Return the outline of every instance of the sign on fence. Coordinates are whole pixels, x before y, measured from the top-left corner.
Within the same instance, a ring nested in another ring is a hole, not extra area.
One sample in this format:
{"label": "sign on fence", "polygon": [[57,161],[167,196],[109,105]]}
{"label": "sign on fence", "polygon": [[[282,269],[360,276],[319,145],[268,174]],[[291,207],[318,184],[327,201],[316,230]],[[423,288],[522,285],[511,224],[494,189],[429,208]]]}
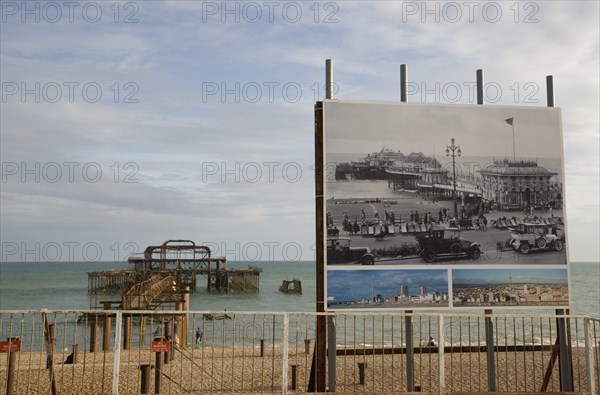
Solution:
{"label": "sign on fence", "polygon": [[169,340],[155,340],[151,342],[151,351],[154,352],[168,352],[169,350]]}
{"label": "sign on fence", "polygon": [[14,340],[10,341],[0,341],[0,353],[7,353],[20,352],[21,346],[21,341],[19,340]]}

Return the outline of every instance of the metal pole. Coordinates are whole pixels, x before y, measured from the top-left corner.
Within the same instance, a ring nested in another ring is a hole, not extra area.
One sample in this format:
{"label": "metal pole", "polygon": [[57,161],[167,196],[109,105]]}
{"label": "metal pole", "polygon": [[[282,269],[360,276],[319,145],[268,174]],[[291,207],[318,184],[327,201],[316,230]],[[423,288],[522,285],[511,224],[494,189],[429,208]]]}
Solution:
{"label": "metal pole", "polygon": [[[571,358],[569,344],[569,337],[567,333],[567,323],[565,318],[557,318],[557,329],[559,341],[559,365],[560,387],[562,392],[573,392],[573,382],[571,372]],[[565,315],[565,309],[556,309],[556,315]]]}
{"label": "metal pole", "polygon": [[400,101],[403,102],[407,102],[407,65],[405,64],[401,64],[400,67]]}
{"label": "metal pole", "polygon": [[477,71],[476,69],[477,92],[477,104],[479,105],[483,105],[484,103],[484,80],[483,71],[482,69],[478,69]]}
{"label": "metal pole", "polygon": [[332,60],[330,59],[326,59],[326,94],[325,98],[328,99],[332,99],[333,97],[333,71]]}
{"label": "metal pole", "polygon": [[[490,308],[483,311],[486,315],[484,320],[486,345],[487,363],[488,387],[488,391],[492,392],[496,392],[497,389],[495,359],[494,348],[494,329],[491,315],[493,312]],[[485,102],[484,97],[484,77],[482,69],[476,70],[477,90],[477,104],[482,106]],[[514,126],[513,128],[513,154],[514,152]]]}
{"label": "metal pole", "polygon": [[[573,381],[571,367],[571,359],[569,343],[570,341],[567,331],[567,323],[565,318],[557,317],[557,329],[559,344],[559,371],[561,392],[571,392],[573,389]],[[555,101],[554,102],[553,75],[549,75],[546,77],[547,99],[547,107],[554,107]],[[556,315],[558,316],[565,315],[565,309],[556,309]]]}
{"label": "metal pole", "polygon": [[115,318],[115,333],[114,342],[113,371],[112,394],[118,395],[119,383],[120,360],[121,342],[122,318],[122,311],[117,311]]}
{"label": "metal pole", "polygon": [[547,106],[550,107],[555,107],[554,98],[553,77],[554,76],[550,75],[546,77],[547,98]]}
{"label": "metal pole", "polygon": [[439,381],[439,393],[444,395],[445,391],[445,360],[444,354],[445,350],[444,348],[445,344],[444,333],[444,316],[440,314],[438,324],[438,330],[439,334],[438,343],[438,359]]}
{"label": "metal pole", "polygon": [[414,355],[413,342],[412,319],[412,311],[408,310],[410,311],[406,311],[405,323],[406,343],[406,366],[407,388],[407,392],[414,392]]}
{"label": "metal pole", "polygon": [[585,344],[586,356],[587,378],[588,393],[593,394],[597,392],[595,387],[596,383],[596,370],[594,367],[594,349],[592,329],[593,322],[588,318],[584,318],[584,324]]}

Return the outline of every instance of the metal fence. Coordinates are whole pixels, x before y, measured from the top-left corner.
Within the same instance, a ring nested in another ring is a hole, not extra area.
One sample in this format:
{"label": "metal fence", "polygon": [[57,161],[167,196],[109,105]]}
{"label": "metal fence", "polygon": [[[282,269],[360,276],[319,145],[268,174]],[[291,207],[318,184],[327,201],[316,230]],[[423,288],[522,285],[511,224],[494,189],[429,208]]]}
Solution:
{"label": "metal fence", "polygon": [[[319,375],[312,370],[318,316],[331,316],[336,330],[329,333],[330,344],[335,344],[335,352],[329,353],[328,388],[337,392],[383,393],[416,391],[434,393],[467,392],[486,392],[491,388],[487,378],[492,379],[497,392],[559,392],[564,389],[566,376],[575,393],[595,393],[600,387],[600,320],[588,317],[547,315],[356,313],[340,314],[252,312],[155,312],[96,310],[92,311],[0,311],[0,349],[7,357],[0,356],[0,391],[10,394],[128,394],[151,393],[174,394],[235,393],[304,393]],[[559,319],[565,319],[568,342],[561,351],[569,357],[561,362],[557,331]],[[486,347],[491,335],[493,339],[493,348]]]}

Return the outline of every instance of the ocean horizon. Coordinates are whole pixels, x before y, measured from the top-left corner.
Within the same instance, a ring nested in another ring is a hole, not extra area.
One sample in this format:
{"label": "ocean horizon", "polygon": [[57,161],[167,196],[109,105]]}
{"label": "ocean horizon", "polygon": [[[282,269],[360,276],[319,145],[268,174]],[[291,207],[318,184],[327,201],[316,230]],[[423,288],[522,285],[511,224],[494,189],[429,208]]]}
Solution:
{"label": "ocean horizon", "polygon": [[[0,262],[0,310],[39,310],[43,308],[51,310],[90,310],[90,299],[87,292],[88,282],[87,272],[115,269],[126,269],[130,265],[125,262]],[[206,292],[202,283],[206,278],[199,276],[197,292],[190,295],[190,310],[201,311],[241,311],[304,312],[315,312],[316,288],[316,264],[311,261],[289,262],[270,261],[266,262],[228,262],[228,267],[234,268],[257,267],[262,269],[260,276],[260,292],[251,294],[241,293],[218,294]],[[600,262],[574,262],[570,265],[571,277],[571,314],[600,318]],[[286,294],[279,291],[282,280],[301,279],[303,291],[301,295]],[[520,315],[529,310],[533,313],[551,313],[548,309],[513,310]],[[498,313],[508,313],[512,310],[498,309]],[[440,312],[449,311],[440,308]]]}

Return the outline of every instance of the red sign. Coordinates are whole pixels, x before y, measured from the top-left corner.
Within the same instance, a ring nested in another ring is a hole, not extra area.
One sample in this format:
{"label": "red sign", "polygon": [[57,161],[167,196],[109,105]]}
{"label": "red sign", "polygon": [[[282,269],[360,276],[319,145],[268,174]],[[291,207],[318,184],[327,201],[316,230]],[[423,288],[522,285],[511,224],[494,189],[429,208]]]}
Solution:
{"label": "red sign", "polygon": [[12,341],[1,341],[0,344],[0,353],[8,353],[19,352],[21,347],[21,341],[19,340],[14,340]]}
{"label": "red sign", "polygon": [[152,341],[151,344],[151,352],[165,352],[169,351],[169,341],[167,340],[161,340],[157,341]]}

